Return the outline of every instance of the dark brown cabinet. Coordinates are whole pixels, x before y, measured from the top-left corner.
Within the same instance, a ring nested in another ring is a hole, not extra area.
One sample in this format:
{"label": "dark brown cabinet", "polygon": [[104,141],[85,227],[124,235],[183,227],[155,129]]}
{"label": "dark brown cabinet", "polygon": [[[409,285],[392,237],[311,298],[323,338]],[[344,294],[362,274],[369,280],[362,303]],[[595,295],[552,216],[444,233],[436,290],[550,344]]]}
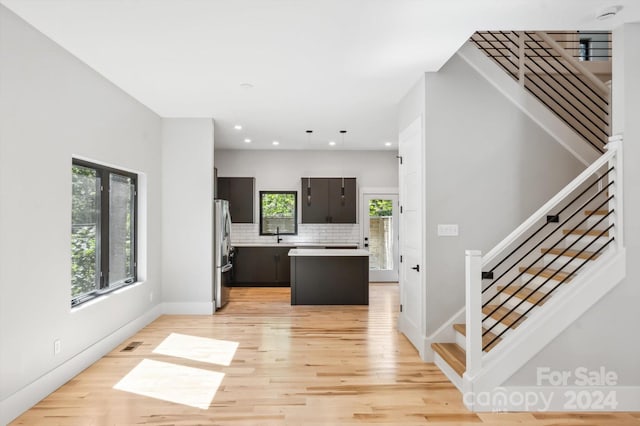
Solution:
{"label": "dark brown cabinet", "polygon": [[229,206],[231,217],[233,223],[254,223],[254,217],[255,179],[252,177],[217,177],[217,199],[229,200]]}
{"label": "dark brown cabinet", "polygon": [[290,265],[288,253],[291,247],[265,247],[236,247],[236,251],[234,259],[232,285],[241,286],[290,286]]}
{"label": "dark brown cabinet", "polygon": [[356,178],[301,178],[302,223],[356,223],[357,211],[357,203]]}
{"label": "dark brown cabinet", "polygon": [[328,196],[329,180],[322,178],[302,178],[302,185],[301,197],[302,209],[302,223],[328,223]]}

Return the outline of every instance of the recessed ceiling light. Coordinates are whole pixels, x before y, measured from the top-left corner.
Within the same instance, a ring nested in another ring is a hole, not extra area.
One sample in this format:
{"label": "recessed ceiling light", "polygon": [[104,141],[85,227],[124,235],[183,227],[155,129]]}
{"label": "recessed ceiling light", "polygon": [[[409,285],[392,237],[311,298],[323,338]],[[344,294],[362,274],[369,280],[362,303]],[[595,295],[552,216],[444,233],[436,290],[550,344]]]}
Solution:
{"label": "recessed ceiling light", "polygon": [[253,141],[249,138],[245,138],[244,141],[246,143],[250,143]]}
{"label": "recessed ceiling light", "polygon": [[331,146],[335,146],[336,144],[336,142],[334,141],[329,141],[329,145]]}
{"label": "recessed ceiling light", "polygon": [[273,140],[272,145],[277,146],[280,144],[279,141],[274,141]]}
{"label": "recessed ceiling light", "polygon": [[385,142],[385,146],[390,146],[393,144],[390,142]]}
{"label": "recessed ceiling light", "polygon": [[234,129],[238,130],[242,130],[242,126],[238,124],[237,123],[234,127]]}
{"label": "recessed ceiling light", "polygon": [[240,84],[240,87],[244,89],[250,89],[254,87],[254,85],[250,83],[246,82],[244,82]]}

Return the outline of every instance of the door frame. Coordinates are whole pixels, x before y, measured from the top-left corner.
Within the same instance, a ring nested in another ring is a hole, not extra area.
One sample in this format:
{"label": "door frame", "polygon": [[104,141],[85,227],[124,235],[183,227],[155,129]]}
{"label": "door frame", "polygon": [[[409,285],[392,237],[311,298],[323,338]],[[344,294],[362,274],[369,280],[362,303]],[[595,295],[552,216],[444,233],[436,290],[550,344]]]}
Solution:
{"label": "door frame", "polygon": [[[409,325],[402,310],[398,316],[398,330],[405,335],[418,351],[419,355],[423,361],[433,361],[433,352],[430,347],[430,342],[426,334],[427,315],[426,310],[426,271],[427,267],[426,254],[426,198],[421,197],[420,206],[421,204],[419,221],[422,227],[420,241],[421,246],[420,261],[421,271],[419,281],[419,299],[418,303],[419,321],[415,328]],[[425,166],[426,158],[425,147],[424,118],[421,113],[399,131],[399,143],[398,152],[400,157],[404,154],[403,147],[403,142],[409,134],[416,132],[416,127],[419,134],[421,151],[419,155],[419,164],[421,168],[420,185],[419,189],[423,195],[426,184]],[[400,304],[405,303],[407,297],[405,279],[405,267],[401,264],[399,276]],[[401,164],[399,170],[399,186],[401,190],[399,194],[399,201],[401,206],[405,203],[407,195],[402,193],[402,189],[404,182],[404,177]],[[403,255],[403,236],[400,235],[399,252]],[[404,220],[401,212],[400,223]],[[402,222],[400,226],[401,234],[403,227]]]}
{"label": "door frame", "polygon": [[394,213],[397,220],[395,220],[393,225],[394,235],[394,260],[393,258],[396,274],[396,279],[388,282],[399,282],[399,255],[400,251],[399,240],[399,222],[400,218],[399,209],[399,187],[365,187],[360,189],[359,199],[360,201],[360,219],[360,243],[364,249],[365,224],[368,211],[368,205],[365,201],[365,196],[374,196],[377,198],[383,198],[386,196],[394,196],[397,202],[394,206]]}

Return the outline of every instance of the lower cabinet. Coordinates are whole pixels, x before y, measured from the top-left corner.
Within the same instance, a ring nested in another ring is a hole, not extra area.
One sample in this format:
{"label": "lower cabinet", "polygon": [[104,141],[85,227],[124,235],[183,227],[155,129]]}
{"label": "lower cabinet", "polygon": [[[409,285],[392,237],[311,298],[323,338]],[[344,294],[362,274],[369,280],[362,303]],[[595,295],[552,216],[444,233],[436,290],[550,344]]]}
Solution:
{"label": "lower cabinet", "polygon": [[290,286],[290,263],[288,252],[293,247],[236,247],[233,269],[232,286]]}

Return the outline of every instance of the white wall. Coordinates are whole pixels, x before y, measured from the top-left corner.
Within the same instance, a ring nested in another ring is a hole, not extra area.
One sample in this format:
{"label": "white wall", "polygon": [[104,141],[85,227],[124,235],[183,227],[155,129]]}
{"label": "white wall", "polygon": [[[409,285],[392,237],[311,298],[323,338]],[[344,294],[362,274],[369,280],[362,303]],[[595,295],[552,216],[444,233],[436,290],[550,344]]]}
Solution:
{"label": "white wall", "polygon": [[260,190],[300,190],[302,177],[356,177],[358,187],[398,187],[398,168],[395,150],[383,151],[316,151],[282,150],[216,150],[215,166],[218,170],[218,176],[225,177],[256,177],[256,192]]}
{"label": "white wall", "polygon": [[640,386],[640,341],[637,334],[637,327],[640,322],[640,311],[637,306],[640,299],[640,244],[640,192],[637,187],[640,180],[640,169],[638,163],[640,152],[640,82],[637,77],[640,72],[640,24],[627,24],[613,32],[613,134],[624,134],[624,234],[627,256],[627,275],[625,280],[561,334],[507,382],[508,386],[535,385],[537,368],[546,367],[559,371],[572,371],[577,367],[584,367],[593,371],[602,367],[618,374],[618,386]]}
{"label": "white wall", "polygon": [[213,157],[214,153],[213,120],[204,118],[164,118],[162,122],[162,281],[164,307],[166,313],[199,314],[213,313],[213,274],[212,270],[213,248]]}
{"label": "white wall", "polygon": [[[455,54],[439,72],[425,74],[425,156],[426,268],[426,332],[428,337],[464,305],[464,249],[477,249],[487,252],[581,171],[584,166],[461,58]],[[456,237],[437,237],[437,224],[458,224],[460,236]]]}
{"label": "white wall", "polygon": [[[148,315],[160,299],[160,118],[0,5],[0,372],[0,424],[3,424],[77,373],[79,354],[99,347],[99,342],[133,322],[141,326],[153,318]],[[110,294],[71,310],[71,265],[70,254],[71,196],[71,160],[75,155],[141,174],[139,231],[140,267],[141,283]],[[54,369],[60,373],[45,386],[37,384]],[[62,340],[62,352],[55,357],[53,351],[54,339]],[[150,293],[157,296],[150,302]],[[144,317],[143,324],[135,321]]]}
{"label": "white wall", "polygon": [[[298,151],[273,149],[275,150],[216,150],[215,164],[221,177],[256,177],[256,187],[255,206],[258,206],[258,195],[260,190],[301,190],[301,177],[357,177],[357,188],[370,187],[398,187],[398,168],[397,151]],[[255,222],[258,223],[259,210],[255,208]]]}
{"label": "white wall", "polygon": [[425,102],[425,77],[423,74],[418,80],[401,100],[398,105],[398,134],[406,128],[418,117],[423,117],[425,112],[426,103]]}

